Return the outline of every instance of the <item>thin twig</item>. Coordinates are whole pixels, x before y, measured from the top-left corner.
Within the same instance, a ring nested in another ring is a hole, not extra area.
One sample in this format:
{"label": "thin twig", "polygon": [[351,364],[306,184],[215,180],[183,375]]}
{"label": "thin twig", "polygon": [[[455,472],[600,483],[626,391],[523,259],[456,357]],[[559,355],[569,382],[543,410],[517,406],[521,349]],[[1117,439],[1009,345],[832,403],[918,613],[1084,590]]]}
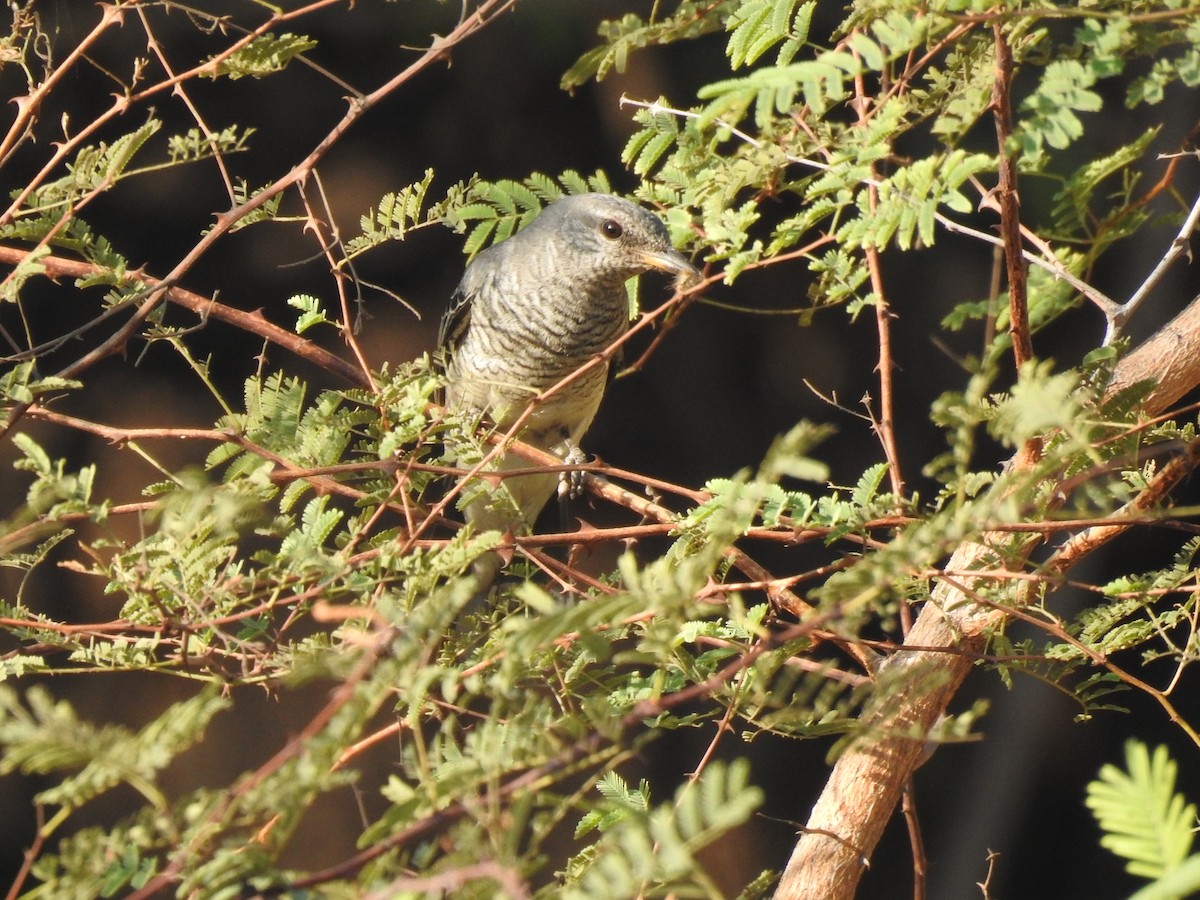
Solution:
{"label": "thin twig", "polygon": [[1168,268],[1176,262],[1181,256],[1190,255],[1190,239],[1200,222],[1200,196],[1197,196],[1189,213],[1167,252],[1131,297],[1119,309],[1118,313],[1109,319],[1108,328],[1103,342],[1107,346],[1118,338],[1129,319],[1165,275]]}
{"label": "thin twig", "polygon": [[1016,160],[1009,148],[1013,127],[1011,103],[1011,85],[1013,74],[1012,52],[1007,40],[1004,22],[997,18],[992,22],[996,67],[991,100],[991,107],[995,124],[999,182],[996,190],[1001,210],[1001,230],[1007,267],[1010,308],[1009,330],[1012,341],[1014,363],[1019,368],[1033,357],[1028,315],[1027,274],[1022,255],[1021,229]]}
{"label": "thin twig", "polygon": [[[1072,273],[1052,254],[1044,258],[1027,250],[1021,250],[1024,261],[1043,269],[1058,279],[1066,282],[1102,309],[1116,308],[1118,304],[1098,289],[1086,283]],[[960,223],[940,212],[934,212],[934,220],[949,232],[962,235],[992,246],[1004,248],[1004,242],[1002,238]],[[623,95],[619,103],[647,109],[652,113],[667,114],[687,119],[701,119],[701,113],[673,108],[660,103],[636,100]],[[764,143],[719,118],[713,121],[713,125],[728,132],[754,147],[761,149]],[[827,171],[831,168],[829,164],[792,154],[784,154],[784,158],[789,162],[819,171]],[[866,178],[860,180],[859,184],[880,186],[881,182],[877,179]],[[981,188],[981,192],[986,200],[988,194]]]}
{"label": "thin twig", "polygon": [[[267,320],[260,310],[246,311],[219,302],[215,299],[167,284],[165,279],[158,279],[139,269],[126,272],[121,282],[130,285],[140,284],[151,290],[164,291],[165,300],[189,310],[204,319],[210,318],[220,320],[263,338],[305,359],[309,362],[358,386],[367,387],[369,382],[361,370],[316,344]],[[103,274],[106,270],[92,263],[52,255],[42,257],[39,261],[49,278],[84,278]],[[21,248],[0,245],[0,263],[16,266],[29,252]],[[105,310],[88,325],[93,325],[113,314],[113,310]],[[83,333],[83,326],[75,333]]]}

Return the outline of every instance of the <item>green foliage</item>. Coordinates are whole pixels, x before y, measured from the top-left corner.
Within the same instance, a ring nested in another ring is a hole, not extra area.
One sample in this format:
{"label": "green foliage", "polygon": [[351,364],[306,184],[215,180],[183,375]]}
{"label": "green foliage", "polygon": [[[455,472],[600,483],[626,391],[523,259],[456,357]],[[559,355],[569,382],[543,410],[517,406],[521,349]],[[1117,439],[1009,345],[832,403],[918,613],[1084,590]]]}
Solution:
{"label": "green foliage", "polygon": [[297,334],[302,334],[309,329],[317,325],[328,324],[333,324],[323,311],[320,299],[304,293],[288,298],[288,305],[300,310],[301,314],[298,318],[294,329]]}
{"label": "green foliage", "polygon": [[790,62],[807,38],[815,5],[812,1],[801,4],[798,0],[752,0],[741,5],[725,24],[731,35],[726,50],[733,68],[754,63],[772,47],[782,42],[784,46],[780,49],[778,61],[782,63]]}
{"label": "green foliage", "polygon": [[874,208],[864,208],[868,198],[860,193],[860,218],[850,221],[838,234],[848,246],[870,243],[881,248],[894,238],[898,247],[904,251],[919,243],[928,247],[936,241],[938,211],[941,207],[962,213],[969,212],[971,203],[961,190],[965,182],[992,165],[991,158],[981,155],[953,151],[945,157],[930,157],[901,170],[880,185]]}
{"label": "green foliage", "polygon": [[51,519],[59,517],[65,513],[89,509],[96,470],[94,465],[85,466],[76,473],[68,473],[64,459],[54,459],[28,435],[21,433],[13,436],[13,443],[25,456],[12,464],[15,470],[31,472],[35,477],[25,495],[25,511],[34,516],[44,516]]}
{"label": "green foliage", "polygon": [[575,838],[583,836],[596,829],[607,831],[620,822],[634,815],[647,813],[650,805],[650,795],[648,782],[643,779],[636,790],[631,790],[623,779],[614,772],[607,772],[597,784],[597,789],[604,798],[605,803],[603,807],[591,810],[581,819],[575,830]]}
{"label": "green foliage", "polygon": [[1200,889],[1200,869],[1191,853],[1197,807],[1175,792],[1177,766],[1163,745],[1152,752],[1141,742],[1132,739],[1126,743],[1126,771],[1109,764],[1101,768],[1098,778],[1088,785],[1087,804],[1104,833],[1100,842],[1102,846],[1126,860],[1126,870],[1139,877],[1164,881],[1171,877],[1174,890],[1149,895],[1185,897]]}
{"label": "green foliage", "polygon": [[168,158],[173,163],[201,161],[215,155],[225,155],[248,150],[250,137],[256,129],[229,125],[218,132],[206,135],[196,128],[190,129],[183,134],[171,136],[168,141]]}
{"label": "green foliage", "polygon": [[[1036,358],[1012,367],[1007,286],[989,287],[999,150],[1017,154],[1024,247],[1048,265],[1027,271],[1028,325],[1034,336],[1081,305],[1074,280],[1133,265],[1126,240],[1162,237],[1152,227],[1186,208],[1156,157],[1173,128],[1161,108],[1179,109],[1200,81],[1200,25],[1190,7],[998,8],[991,2],[848,2],[841,23],[803,0],[676,0],[641,14],[619,10],[561,82],[568,89],[623,73],[634,54],[691,41],[709,64],[691,98],[638,98],[621,159],[681,250],[706,264],[713,285],[693,300],[858,331],[845,366],[877,371],[925,398],[918,421],[867,396],[863,416],[832,394],[825,421],[799,421],[731,472],[705,472],[703,489],[598,467],[627,501],[580,531],[587,566],[530,538],[461,529],[455,509],[495,492],[495,477],[458,485],[451,467],[492,453],[494,437],[436,406],[442,380],[427,357],[366,374],[346,361],[380,359],[330,297],[419,230],[441,224],[459,236],[467,259],[515,233],[557,198],[623,183],[607,172],[471,177],[439,189],[436,161],[359,213],[359,233],[343,236],[324,207],[324,151],[404,79],[386,58],[386,91],[360,92],[306,56],[318,39],[280,30],[303,18],[326,47],[320,17],[259,4],[262,22],[163,3],[120,8],[127,26],[187,28],[197,47],[165,51],[178,74],[164,75],[150,58],[113,65],[114,112],[51,123],[23,111],[75,107],[57,91],[81,58],[97,70],[119,51],[63,57],[20,3],[0,50],[21,96],[0,164],[19,163],[0,233],[4,252],[0,441],[9,449],[11,509],[0,510],[1,613],[6,641],[0,660],[0,773],[36,775],[43,829],[24,889],[29,897],[120,896],[142,888],[183,896],[415,894],[599,897],[723,896],[705,848],[734,839],[762,802],[745,744],[818,739],[831,756],[898,736],[863,720],[863,710],[945,685],[944,668],[875,666],[902,639],[906,612],[948,579],[969,582],[970,604],[992,612],[988,665],[1056,686],[1090,718],[1140,689],[1166,706],[1197,653],[1196,538],[1172,538],[1173,560],[1126,566],[1069,615],[1059,612],[1063,573],[1028,550],[1116,516],[1123,527],[1187,517],[1158,491],[1146,507],[1130,507],[1196,437],[1193,422],[1137,419],[1145,385],[1105,398],[1115,347],[1079,363],[1035,342]],[[1196,810],[1179,795],[1167,753],[1129,744],[1126,773],[1107,766],[1088,791],[1107,846],[1152,884],[1138,896],[1184,896],[1200,883],[1191,835]],[[155,236],[117,222],[124,192],[199,173],[219,189],[202,217],[180,200],[195,252],[156,276],[212,295],[186,324],[148,288]],[[217,783],[185,788],[168,776],[207,746],[206,729],[255,690],[289,712],[305,688],[320,704]],[[294,228],[291,259],[334,260],[291,298],[195,262],[248,224]],[[268,128],[319,112],[304,102],[253,128],[258,79],[275,78],[303,99],[300,76],[329,79],[351,106],[316,145],[275,161],[251,156]],[[179,698],[122,727],[60,699],[66,673],[105,682],[129,672],[179,687]],[[294,839],[320,802],[352,786],[367,813],[354,835],[363,854],[323,872],[296,859]],[[128,410],[117,366],[170,346],[216,404],[199,413],[163,393],[160,408]],[[682,788],[622,780],[621,767],[651,741],[685,727],[711,736],[713,753]],[[895,318],[942,322],[963,374],[932,386],[907,347],[888,357],[870,330]],[[991,112],[998,57],[994,25],[1012,52],[1014,129],[1000,148]],[[233,326],[267,345],[233,377],[203,339]],[[200,113],[214,88],[239,91],[238,123],[206,125]],[[914,736],[923,741],[970,739],[981,705]],[[62,437],[103,440],[142,467],[134,477]],[[937,269],[917,299],[893,293],[892,267]],[[166,136],[151,105],[180,102],[197,125]],[[472,565],[495,551],[508,569],[485,600]],[[1120,103],[1148,106],[1134,133],[1105,131]],[[982,547],[973,580],[944,569],[957,548]],[[80,824],[101,796],[121,792],[129,812]],[[852,469],[841,457],[839,440],[885,439]],[[1046,634],[1017,640],[1001,627],[1007,609]],[[434,35],[420,68],[466,50]],[[202,447],[190,468],[159,450],[163,444]],[[737,346],[721,341],[691,350],[693,366]],[[87,322],[57,328],[46,297]],[[57,604],[57,578],[95,606]],[[766,896],[774,876],[763,872],[742,896]],[[945,449],[921,459],[931,421]],[[714,441],[728,420],[707,408]],[[1147,687],[1168,668],[1171,688]]]}
{"label": "green foliage", "polygon": [[633,896],[664,897],[699,890],[698,896],[714,896],[713,887],[694,856],[698,851],[744,821],[762,801],[761,791],[748,784],[749,768],[743,761],[727,766],[718,763],[708,767],[698,784],[681,787],[673,802],[649,810],[644,790],[630,796],[622,783],[608,782],[608,789],[603,792],[608,802],[619,804],[624,813],[598,824],[603,837],[582,856],[575,857],[568,866],[563,898],[621,898]]}
{"label": "green foliage", "polygon": [[701,122],[711,124],[719,122],[738,122],[753,106],[755,124],[762,129],[779,115],[786,115],[797,101],[823,112],[848,98],[848,81],[862,72],[861,64],[849,54],[831,52],[818,59],[789,64],[785,66],[758,69],[748,76],[717,81],[706,86],[696,93],[699,99],[710,101],[703,111]]}
{"label": "green foliage", "polygon": [[[1081,611],[1067,627],[1068,633],[1079,643],[1054,643],[1046,648],[1047,656],[1057,659],[1080,660],[1086,651],[1106,655],[1143,646],[1146,660],[1176,656],[1196,639],[1189,628],[1198,598],[1193,588],[1196,570],[1195,557],[1200,548],[1200,539],[1194,537],[1180,548],[1170,566],[1146,572],[1129,572],[1101,587],[1106,600]],[[1176,598],[1168,605],[1162,606],[1153,601],[1159,597]]]}
{"label": "green foliage", "polygon": [[348,242],[346,247],[347,259],[392,240],[403,240],[413,228],[418,227],[424,217],[422,208],[434,175],[433,169],[427,169],[423,179],[398,191],[386,194],[375,207],[360,219],[361,235]]}
{"label": "green foliage", "polygon": [[292,59],[316,47],[318,42],[305,36],[286,33],[276,36],[269,32],[255,37],[231,54],[215,61],[212,73],[213,77],[226,76],[233,80],[246,76],[261,78],[282,71]]}
{"label": "green foliage", "polygon": [[27,361],[15,365],[0,376],[0,396],[5,402],[18,403],[29,403],[40,394],[64,391],[79,387],[81,383],[75,380],[59,378],[54,376],[38,377],[34,363]]}
{"label": "green foliage", "polygon": [[38,794],[38,802],[71,811],[121,783],[132,787],[155,806],[162,807],[166,804],[156,783],[160,772],[181,752],[199,740],[212,718],[230,703],[211,690],[173,705],[170,710],[136,733],[111,725],[98,728],[77,719],[73,710],[63,703],[56,703],[46,690],[35,687],[25,693],[26,709],[12,689],[0,689],[0,744],[5,747],[0,773],[15,772],[47,774],[67,769],[79,770]]}
{"label": "green foliage", "polygon": [[740,5],[738,0],[720,0],[715,4],[701,0],[682,0],[673,14],[657,21],[648,21],[633,13],[628,13],[618,20],[605,21],[599,26],[598,33],[602,40],[596,48],[584,54],[564,75],[561,82],[563,88],[572,89],[592,80],[603,81],[611,72],[624,73],[630,54],[637,50],[699,37],[721,27],[721,18]]}
{"label": "green foliage", "polygon": [[[231,231],[239,230],[249,225],[271,220],[277,217],[282,195],[277,195],[265,197],[261,203],[243,214],[231,229]],[[252,189],[246,181],[239,179],[234,183],[234,201],[238,206],[242,206],[264,193],[265,188]]]}
{"label": "green foliage", "polygon": [[1022,119],[1016,135],[1028,165],[1039,158],[1044,144],[1059,150],[1065,149],[1084,134],[1084,127],[1076,113],[1098,111],[1102,105],[1101,97],[1091,89],[1095,83],[1095,75],[1079,63],[1071,60],[1061,60],[1049,64],[1044,71],[1041,81],[1036,91],[1022,101],[1020,110],[1027,115]]}
{"label": "green foliage", "polygon": [[530,222],[545,205],[566,194],[613,191],[606,176],[600,171],[587,178],[574,171],[568,171],[555,178],[537,172],[520,182],[508,180],[495,182],[474,181],[459,189],[461,194],[445,216],[445,222],[457,231],[467,233],[463,250],[471,258],[488,244],[500,242]]}

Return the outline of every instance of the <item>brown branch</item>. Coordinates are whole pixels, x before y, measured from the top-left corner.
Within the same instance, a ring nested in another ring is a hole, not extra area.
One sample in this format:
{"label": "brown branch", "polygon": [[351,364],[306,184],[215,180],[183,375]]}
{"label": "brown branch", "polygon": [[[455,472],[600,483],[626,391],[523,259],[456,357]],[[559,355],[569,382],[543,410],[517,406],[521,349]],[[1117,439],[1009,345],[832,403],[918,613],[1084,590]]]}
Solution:
{"label": "brown branch", "polygon": [[[870,857],[925,750],[925,738],[948,707],[986,643],[987,634],[1010,612],[978,601],[974,595],[974,579],[940,578],[900,651],[887,658],[880,669],[880,679],[903,677],[903,689],[879,695],[859,719],[866,733],[877,737],[849,748],[835,764],[790,859],[775,896],[780,900],[851,900]],[[1152,377],[1156,382],[1143,407],[1146,415],[1156,415],[1200,380],[1200,302],[1198,298],[1171,322],[1117,365],[1108,394]],[[1191,444],[1179,461],[1167,465],[1137,499],[1116,514],[1121,523],[1103,527],[1106,540],[1131,527],[1129,512],[1141,512],[1158,502],[1195,465],[1197,449]],[[989,544],[1003,540],[1000,532],[958,546],[945,568],[949,571],[974,571],[988,568],[999,560]],[[1078,563],[1087,547],[1068,545],[1062,552]],[[1039,541],[1035,536],[1016,555],[1028,554]]]}
{"label": "brown branch", "polygon": [[[1009,148],[1013,133],[1011,94],[1013,71],[1012,51],[1004,32],[1005,22],[998,18],[992,22],[996,63],[991,103],[996,130],[999,180],[996,191],[1000,209],[1000,232],[1003,242],[1008,284],[1010,317],[1009,328],[1015,365],[1018,369],[1033,357],[1033,351],[1028,312],[1027,269],[1023,253],[1016,158]],[[1042,445],[1039,438],[1030,438],[1022,449],[1019,465],[1030,465],[1041,456]]]}
{"label": "brown branch", "polygon": [[106,3],[102,8],[100,20],[87,35],[82,38],[58,67],[26,97],[15,98],[17,113],[9,130],[0,144],[0,163],[4,162],[12,151],[33,126],[39,109],[44,99],[77,61],[86,58],[89,48],[112,26],[122,24],[125,10]]}
{"label": "brown branch", "polygon": [[[198,315],[202,320],[210,318],[222,321],[263,338],[291,352],[313,364],[342,378],[357,386],[368,386],[367,378],[361,370],[316,344],[267,320],[260,310],[247,311],[226,305],[211,298],[177,287],[173,287],[139,269],[126,272],[121,282],[128,285],[142,284],[151,289],[164,291],[165,299]],[[44,256],[39,261],[49,278],[84,278],[106,273],[104,267],[59,256]],[[0,245],[0,264],[18,265],[29,252],[21,248]]]}
{"label": "brown branch", "polygon": [[997,19],[992,22],[996,60],[996,70],[991,102],[997,137],[998,167],[999,182],[996,190],[1000,206],[1001,218],[1000,232],[1003,239],[1010,298],[1010,333],[1013,345],[1014,361],[1018,367],[1034,357],[1029,328],[1026,268],[1022,255],[1022,244],[1016,160],[1008,148],[1013,132],[1011,101],[1011,85],[1013,74],[1012,52],[1004,33],[1004,21]]}
{"label": "brown branch", "polygon": [[[285,174],[239,206],[217,216],[213,225],[139,305],[129,320],[111,336],[58,374],[62,377],[73,377],[108,356],[121,351],[142,323],[160,303],[165,286],[174,286],[213,245],[243,219],[289,188],[304,182],[317,164],[351,127],[365,113],[422,71],[448,56],[453,47],[470,36],[513,5],[516,0],[485,0],[476,10],[464,17],[448,35],[438,38],[412,63],[371,93],[353,99],[343,117],[306,157]],[[149,89],[133,96],[126,95],[115,98],[113,107],[72,139],[59,145],[56,154],[13,202],[4,218],[11,217],[33,190],[61,160],[67,150],[103,121],[124,112],[136,101],[150,95]],[[258,35],[257,31],[249,34],[219,57],[211,58],[199,67],[177,75],[155,86],[154,92],[179,83],[202,72],[214,72],[219,60]],[[8,420],[0,430],[1,438],[28,409],[28,405],[17,405],[10,410]],[[313,10],[338,0],[317,0],[302,11]],[[301,11],[294,11],[273,16],[272,21],[283,21]]]}
{"label": "brown branch", "polygon": [[[229,204],[234,205],[236,195],[233,181],[227,164],[217,142],[216,135],[206,122],[199,109],[188,94],[182,82],[177,82],[173,92],[182,102],[208,142],[213,154],[213,159],[217,167],[224,185]],[[167,58],[166,52],[153,32],[145,7],[137,6],[136,11],[147,39],[148,46],[157,58],[160,66],[171,80],[178,77]]]}
{"label": "brown branch", "polygon": [[352,672],[336,687],[330,700],[305,726],[300,732],[253,773],[239,782],[207,817],[211,827],[194,829],[195,836],[187,845],[178,849],[164,868],[141,888],[129,895],[130,900],[147,900],[156,896],[173,884],[180,870],[195,858],[203,842],[214,838],[218,831],[218,826],[241,797],[248,793],[292,758],[302,753],[309,740],[321,731],[344,706],[352,700],[361,681],[368,677],[383,648],[382,634],[369,651],[364,653]]}
{"label": "brown branch", "polygon": [[[896,367],[892,351],[891,323],[894,316],[884,288],[880,255],[877,246],[869,245],[864,250],[872,292],[875,297],[874,308],[877,334],[878,358],[876,369],[879,379],[879,408],[877,417],[867,402],[873,428],[881,443],[887,463],[892,492],[900,499],[905,495],[905,486],[896,439],[894,416],[894,373]],[[859,126],[866,127],[874,111],[862,71],[855,74],[855,111]],[[867,187],[869,208],[873,217],[877,212],[879,192],[875,162],[870,165],[871,180]]]}
{"label": "brown branch", "polygon": [[[300,195],[304,204],[308,219],[305,228],[313,233],[329,266],[329,271],[333,274],[342,314],[339,326],[344,340],[350,348],[367,380],[369,389],[378,393],[378,387],[374,382],[366,356],[358,340],[346,288],[348,274],[333,254],[333,248],[337,247],[342,254],[342,260],[352,267],[352,263],[346,258],[339,231],[319,176],[314,173],[316,187],[324,212],[323,218],[313,206],[305,186],[301,185]],[[324,234],[326,228],[329,232],[328,239]],[[361,306],[361,293],[358,298]]]}
{"label": "brown branch", "polygon": [[[738,657],[704,681],[658,697],[642,700],[620,719],[618,727],[622,733],[640,729],[645,721],[712,693],[748,668],[764,654],[810,632],[811,625],[801,623],[763,637]],[[475,808],[473,800],[458,800],[374,844],[354,856],[326,869],[310,873],[282,887],[266,893],[271,896],[351,877],[364,866],[385,853],[431,835],[469,814]],[[495,789],[495,800],[501,800],[516,796],[561,773],[566,773],[595,755],[615,748],[617,743],[611,736],[594,733],[582,738],[552,759],[519,774]]]}
{"label": "brown branch", "polygon": [[1117,665],[1107,656],[1086,645],[1055,621],[1050,621],[1019,608],[996,607],[984,598],[973,595],[976,602],[994,607],[1000,615],[1012,617],[1040,628],[1062,643],[1067,644],[1098,667],[1106,669],[1127,685],[1149,696],[1157,702],[1171,721],[1184,732],[1196,747],[1200,749],[1200,732],[1187,721],[1170,700],[1167,692],[1161,690]]}
{"label": "brown branch", "polygon": [[[304,7],[276,13],[268,18],[258,27],[222,51],[206,59],[204,63],[134,93],[127,92],[114,96],[112,105],[67,140],[54,143],[55,151],[39,171],[14,198],[6,211],[0,215],[0,224],[8,224],[31,194],[51,175],[64,160],[104,125],[113,119],[122,115],[138,103],[169,90],[186,81],[201,75],[213,76],[224,61],[257,38],[286,21],[303,16],[327,6],[345,2],[345,0],[315,0]],[[90,41],[113,22],[109,20],[115,16],[118,25],[122,20],[125,10],[106,3],[101,5],[102,21],[86,40]],[[53,77],[43,87],[50,87]]]}
{"label": "brown branch", "polygon": [[1110,394],[1142,382],[1150,382],[1150,391],[1143,404],[1145,410],[1151,413],[1166,409],[1200,382],[1200,296],[1196,298],[1170,322],[1123,359],[1114,374],[1109,389]]}
{"label": "brown branch", "polygon": [[[1183,451],[1167,462],[1142,491],[1115,514],[1121,518],[1136,517],[1152,509],[1164,500],[1170,490],[1191,474],[1200,463],[1200,438],[1196,438],[1187,444]],[[1096,524],[1084,531],[1075,534],[1060,546],[1042,568],[1048,575],[1064,574],[1089,555],[1129,530],[1130,525],[1123,522]]]}

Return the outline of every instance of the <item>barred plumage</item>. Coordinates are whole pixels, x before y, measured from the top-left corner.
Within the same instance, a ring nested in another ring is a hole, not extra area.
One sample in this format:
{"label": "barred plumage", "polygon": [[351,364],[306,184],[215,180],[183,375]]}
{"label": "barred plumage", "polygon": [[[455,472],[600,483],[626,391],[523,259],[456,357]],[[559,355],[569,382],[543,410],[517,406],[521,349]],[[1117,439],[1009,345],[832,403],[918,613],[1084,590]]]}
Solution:
{"label": "barred plumage", "polygon": [[[486,417],[503,430],[512,426],[542,394],[592,360],[625,332],[629,319],[625,281],[652,268],[693,279],[697,270],[671,246],[665,227],[656,217],[627,200],[604,194],[582,194],[561,199],[547,206],[529,226],[505,241],[481,252],[468,266],[440,326],[439,342],[445,359],[447,381],[446,402],[450,408]],[[537,403],[520,434],[521,440],[568,460],[598,410],[608,377],[608,362],[588,370]],[[528,528],[554,492],[559,479],[555,474],[505,478],[503,495],[469,505],[466,516],[478,529],[521,530]],[[492,558],[476,568],[481,578],[489,582],[500,562]],[[497,460],[497,470],[525,467],[525,461],[511,455]]]}

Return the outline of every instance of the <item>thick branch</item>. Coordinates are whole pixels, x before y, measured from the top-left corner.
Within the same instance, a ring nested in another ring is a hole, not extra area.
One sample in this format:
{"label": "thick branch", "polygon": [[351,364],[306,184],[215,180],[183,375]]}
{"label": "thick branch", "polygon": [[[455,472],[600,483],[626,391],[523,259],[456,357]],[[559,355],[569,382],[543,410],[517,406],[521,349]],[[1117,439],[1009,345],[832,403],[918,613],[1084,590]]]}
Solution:
{"label": "thick branch", "polygon": [[1152,415],[1164,410],[1200,383],[1200,295],[1191,301],[1177,316],[1145,342],[1122,359],[1113,376],[1109,389],[1110,394],[1140,382],[1152,381],[1150,392],[1143,404],[1145,411]]}
{"label": "thick branch", "polygon": [[[925,649],[903,649],[885,661],[878,675],[884,682],[896,676],[912,678],[904,691],[879,693],[880,699],[863,713],[862,722],[868,732],[877,736],[850,748],[838,760],[798,842],[775,895],[778,900],[850,900],[906,784],[919,764],[927,735],[944,712],[973,664],[973,654],[982,650],[989,630],[1002,622],[1004,611],[974,601],[973,585],[965,580],[940,579],[904,643],[907,648],[946,648],[954,652]],[[1142,407],[1147,415],[1159,414],[1200,381],[1200,300],[1196,299],[1167,325],[1117,365],[1108,394],[1151,378],[1155,384]],[[985,569],[996,557],[985,543],[1000,534],[960,545],[945,568],[957,572]],[[1146,489],[1159,498],[1191,468],[1180,464]],[[1038,540],[1028,542],[1024,552],[1032,550]]]}

